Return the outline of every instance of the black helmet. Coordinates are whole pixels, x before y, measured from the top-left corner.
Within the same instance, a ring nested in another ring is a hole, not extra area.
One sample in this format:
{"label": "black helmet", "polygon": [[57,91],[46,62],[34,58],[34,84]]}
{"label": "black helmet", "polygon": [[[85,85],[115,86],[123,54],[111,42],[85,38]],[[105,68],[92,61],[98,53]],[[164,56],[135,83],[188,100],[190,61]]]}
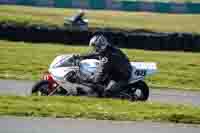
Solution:
{"label": "black helmet", "polygon": [[95,51],[100,52],[101,52],[105,51],[108,46],[110,46],[110,44],[107,40],[103,35],[96,35],[92,37],[90,41],[89,46],[93,47],[95,50]]}

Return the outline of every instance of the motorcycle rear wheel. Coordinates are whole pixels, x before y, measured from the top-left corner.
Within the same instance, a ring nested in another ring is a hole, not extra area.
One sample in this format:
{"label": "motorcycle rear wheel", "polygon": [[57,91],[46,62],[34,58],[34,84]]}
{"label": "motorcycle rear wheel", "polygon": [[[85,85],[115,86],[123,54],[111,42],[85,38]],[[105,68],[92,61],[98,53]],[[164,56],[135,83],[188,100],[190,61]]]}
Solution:
{"label": "motorcycle rear wheel", "polygon": [[139,82],[132,84],[128,87],[130,87],[128,92],[129,94],[130,96],[131,94],[131,100],[134,101],[147,101],[149,97],[149,88],[145,82],[143,81],[139,81]]}

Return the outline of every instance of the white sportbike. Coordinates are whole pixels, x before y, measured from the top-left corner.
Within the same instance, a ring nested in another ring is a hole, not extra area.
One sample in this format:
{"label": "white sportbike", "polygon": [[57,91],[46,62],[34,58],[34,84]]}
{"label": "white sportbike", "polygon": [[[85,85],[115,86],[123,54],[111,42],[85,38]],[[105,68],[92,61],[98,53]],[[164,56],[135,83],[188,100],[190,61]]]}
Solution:
{"label": "white sportbike", "polygon": [[[32,89],[32,94],[37,95],[41,95],[50,96],[55,95],[76,96],[99,96],[98,92],[92,87],[95,86],[91,83],[87,82],[89,78],[91,78],[95,73],[100,62],[99,60],[93,59],[77,60],[72,54],[70,55],[61,55],[56,57],[51,64],[48,70],[48,72],[44,73],[41,80],[34,85]],[[133,101],[145,101],[148,99],[149,95],[149,88],[145,82],[144,80],[145,78],[146,77],[156,73],[157,71],[157,67],[156,63],[150,62],[131,62],[133,69],[131,78],[129,80],[128,84],[123,87],[120,92],[119,92],[110,97],[113,98],[127,99]],[[100,86],[106,88],[108,82],[104,83]]]}

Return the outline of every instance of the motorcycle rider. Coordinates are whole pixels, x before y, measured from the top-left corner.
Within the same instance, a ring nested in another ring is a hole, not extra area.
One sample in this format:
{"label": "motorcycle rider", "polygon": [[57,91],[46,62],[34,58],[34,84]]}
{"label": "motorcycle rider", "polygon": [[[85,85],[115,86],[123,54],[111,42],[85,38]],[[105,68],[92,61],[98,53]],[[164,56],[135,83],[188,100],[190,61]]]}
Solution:
{"label": "motorcycle rider", "polygon": [[94,35],[90,41],[89,46],[94,48],[92,49],[94,49],[92,53],[88,54],[89,55],[80,56],[81,59],[100,59],[101,61],[100,65],[98,66],[97,71],[91,79],[91,83],[92,82],[97,85],[106,81],[106,80],[108,77],[110,82],[109,82],[103,93],[104,96],[107,97],[111,96],[111,95],[116,93],[123,89],[123,86],[127,84],[132,72],[132,68],[129,60],[127,56],[118,48],[112,46],[107,40],[105,36],[101,35]]}
{"label": "motorcycle rider", "polygon": [[82,10],[80,10],[79,13],[72,17],[72,23],[75,24],[81,24],[79,23],[84,24],[85,24],[84,20],[83,19],[84,14],[85,16],[85,12]]}

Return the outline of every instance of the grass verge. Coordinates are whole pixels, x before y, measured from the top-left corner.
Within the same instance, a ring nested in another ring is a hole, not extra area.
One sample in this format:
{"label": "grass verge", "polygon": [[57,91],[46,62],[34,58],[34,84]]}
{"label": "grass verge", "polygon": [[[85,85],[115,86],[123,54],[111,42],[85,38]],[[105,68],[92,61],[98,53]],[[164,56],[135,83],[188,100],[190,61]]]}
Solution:
{"label": "grass verge", "polygon": [[27,97],[5,96],[0,96],[0,115],[5,116],[5,115],[10,116],[23,116],[46,117],[56,117],[81,118],[85,118],[103,120],[108,120],[131,121],[141,121],[148,120],[156,122],[163,122],[161,121],[170,122],[181,123],[200,124],[200,108],[196,107],[181,105],[173,105],[154,103],[147,102],[145,103],[140,103],[124,101],[119,100],[103,99],[98,99],[82,97]]}
{"label": "grass verge", "polygon": [[[143,29],[152,31],[171,32],[187,32],[200,33],[200,29],[199,25],[200,21],[200,15],[184,14],[165,14],[155,13],[139,12],[141,13],[135,12],[111,11],[89,10],[87,10],[87,14],[86,16],[89,20],[90,27],[97,27],[127,29]],[[77,9],[65,9],[49,8],[45,8],[18,6],[10,6],[0,5],[0,23],[12,24],[16,25],[25,26],[23,27],[32,26],[59,27],[63,27],[64,17],[69,17],[77,12]]]}
{"label": "grass verge", "polygon": [[[87,51],[87,48],[82,46],[71,46],[67,45],[67,46],[55,44],[36,44],[20,42],[0,41],[0,78],[7,79],[18,79],[35,80],[39,79],[42,73],[47,70],[49,65],[56,56],[61,54],[78,53],[83,53]],[[158,87],[179,88],[181,89],[200,90],[200,83],[199,81],[200,77],[199,72],[200,74],[200,53],[168,52],[151,51],[128,49],[122,49],[129,57],[131,61],[135,61],[156,62],[158,63],[158,68],[159,72],[154,76],[147,79],[147,83],[151,86]]]}

